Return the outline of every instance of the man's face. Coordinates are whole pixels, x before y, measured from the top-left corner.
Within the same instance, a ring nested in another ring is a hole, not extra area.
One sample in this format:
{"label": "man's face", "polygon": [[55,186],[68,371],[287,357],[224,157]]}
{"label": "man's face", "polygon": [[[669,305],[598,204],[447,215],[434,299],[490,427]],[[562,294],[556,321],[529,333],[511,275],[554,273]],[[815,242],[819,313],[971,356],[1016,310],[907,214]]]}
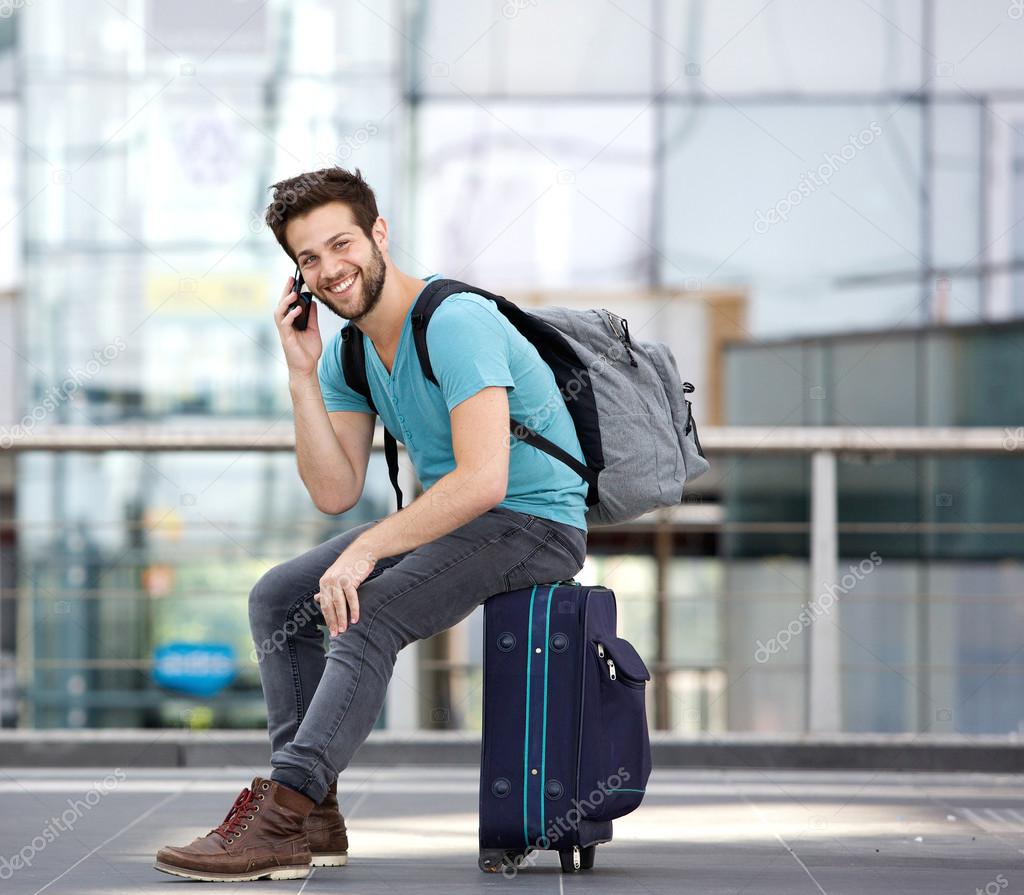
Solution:
{"label": "man's face", "polygon": [[386,267],[384,257],[374,240],[369,238],[357,224],[348,205],[341,202],[332,202],[293,219],[286,226],[285,237],[289,245],[295,248],[300,271],[309,288],[329,309],[344,319],[357,322],[378,304],[385,281]]}

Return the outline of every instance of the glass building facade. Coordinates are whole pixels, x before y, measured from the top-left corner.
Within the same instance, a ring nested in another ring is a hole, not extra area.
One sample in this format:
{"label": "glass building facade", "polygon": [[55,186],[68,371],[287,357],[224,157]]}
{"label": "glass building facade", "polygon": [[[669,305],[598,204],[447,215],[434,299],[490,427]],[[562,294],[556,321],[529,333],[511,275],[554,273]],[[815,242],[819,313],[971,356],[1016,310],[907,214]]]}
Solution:
{"label": "glass building facade", "polygon": [[[271,182],[328,164],[360,169],[375,189],[396,264],[415,276],[436,272],[543,301],[567,289],[615,290],[735,288],[749,295],[746,343],[731,349],[720,375],[727,425],[1019,425],[1022,281],[1024,57],[1004,3],[905,2],[884,7],[832,3],[816,17],[793,5],[654,0],[628,4],[417,1],[405,2],[88,0],[77,4],[16,3],[0,22],[1,272],[13,425],[287,425],[291,410],[271,310],[292,267],[261,221]],[[263,570],[348,527],[393,509],[382,457],[373,456],[363,501],[339,519],[315,511],[287,453],[25,453],[15,460],[7,501],[0,672],[18,666],[17,700],[4,722],[40,727],[262,725],[262,701],[246,628],[246,593]],[[1019,523],[1020,462],[1009,458],[862,462],[850,457],[839,468],[843,562],[878,550],[887,562],[845,602],[844,725],[849,730],[1007,731],[1020,725],[1019,656],[1020,532],[997,527]],[[695,539],[677,535],[667,567],[669,727],[680,732],[803,729],[806,657],[799,642],[778,662],[744,672],[762,632],[783,625],[806,595],[806,535],[715,530]],[[694,494],[730,522],[807,522],[808,470],[801,459],[757,458],[718,469]],[[413,687],[422,726],[478,726],[479,617],[419,651]],[[624,632],[649,656],[659,637],[650,537],[594,533],[584,577],[618,589]],[[220,643],[236,656],[236,677],[214,696],[194,698],[153,681],[154,651],[169,643]],[[674,330],[672,302],[630,324],[640,340]],[[936,715],[973,686],[986,688],[967,714]],[[871,660],[857,648],[882,633]]]}
{"label": "glass building facade", "polygon": [[[1004,456],[841,456],[837,470],[840,572],[865,564],[870,574],[855,575],[838,593],[837,621],[841,632],[844,730],[897,732],[931,730],[969,734],[1019,732],[1024,724],[1024,640],[1024,517],[1018,496],[1024,493],[1024,461],[1009,452]],[[1006,322],[763,342],[729,347],[726,364],[728,422],[764,426],[992,427],[1003,430],[1008,448],[1021,440],[1024,399],[1015,384],[1024,378],[1024,323]],[[790,624],[807,600],[806,530],[810,519],[810,470],[805,457],[750,457],[725,463],[722,497],[726,520],[736,528],[721,535],[726,591],[757,589],[763,599],[736,602],[728,641],[732,646],[730,678],[747,671],[730,695],[734,726],[769,730],[800,725],[805,709],[807,634],[771,661],[759,661],[753,648]]]}

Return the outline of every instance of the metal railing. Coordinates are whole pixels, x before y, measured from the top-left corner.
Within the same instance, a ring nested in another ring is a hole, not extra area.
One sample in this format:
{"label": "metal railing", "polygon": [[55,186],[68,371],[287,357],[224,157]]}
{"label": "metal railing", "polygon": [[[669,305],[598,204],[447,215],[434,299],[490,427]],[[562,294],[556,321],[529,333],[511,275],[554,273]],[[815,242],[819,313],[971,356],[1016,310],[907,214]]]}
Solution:
{"label": "metal railing", "polygon": [[[701,444],[708,453],[717,456],[753,454],[806,454],[824,452],[848,454],[997,454],[1024,452],[1024,427],[810,427],[728,426],[724,427],[701,427]],[[294,431],[291,423],[178,427],[161,424],[76,425],[39,426],[25,431],[13,432],[0,439],[0,454],[33,451],[61,452],[154,451],[294,451]],[[374,438],[374,449],[383,449],[383,430],[378,426]]]}
{"label": "metal railing", "polygon": [[[671,556],[670,535],[674,529],[807,532],[810,569],[808,596],[818,595],[839,578],[838,536],[840,531],[894,532],[960,530],[959,523],[837,523],[836,459],[841,456],[889,457],[906,456],[1020,456],[1024,451],[1024,428],[880,427],[703,427],[701,433],[702,446],[713,461],[717,458],[748,456],[805,456],[810,462],[810,522],[727,522],[704,507],[683,504],[607,530],[653,533],[658,568],[656,601],[657,649],[652,661],[656,726],[667,727],[669,678],[675,672],[694,671],[693,666],[669,661],[665,625],[670,599],[664,570]],[[294,450],[294,433],[290,423],[178,428],[164,425],[52,426],[36,428],[0,439],[0,459],[22,453],[99,452],[161,453],[166,452],[289,452]],[[833,625],[818,625],[809,633],[807,727],[810,732],[833,732],[841,729],[840,709],[841,673],[839,630]],[[971,529],[1024,534],[1024,523],[971,523]],[[432,661],[431,670],[457,675],[466,673],[462,661]],[[378,426],[373,445],[375,452],[383,449],[382,431]],[[146,662],[128,663],[142,668]],[[703,674],[717,669],[697,669]]]}

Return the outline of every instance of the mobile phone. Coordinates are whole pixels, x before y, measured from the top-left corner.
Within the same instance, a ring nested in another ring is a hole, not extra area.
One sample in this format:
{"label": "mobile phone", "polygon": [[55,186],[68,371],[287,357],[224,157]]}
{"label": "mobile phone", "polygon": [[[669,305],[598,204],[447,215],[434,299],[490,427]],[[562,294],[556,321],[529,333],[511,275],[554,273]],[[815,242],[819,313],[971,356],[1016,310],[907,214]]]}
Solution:
{"label": "mobile phone", "polygon": [[293,321],[293,327],[301,331],[307,328],[313,296],[310,292],[301,290],[305,284],[298,266],[297,265],[295,273],[292,291],[296,299],[290,304],[288,310],[289,314],[297,305],[303,308]]}

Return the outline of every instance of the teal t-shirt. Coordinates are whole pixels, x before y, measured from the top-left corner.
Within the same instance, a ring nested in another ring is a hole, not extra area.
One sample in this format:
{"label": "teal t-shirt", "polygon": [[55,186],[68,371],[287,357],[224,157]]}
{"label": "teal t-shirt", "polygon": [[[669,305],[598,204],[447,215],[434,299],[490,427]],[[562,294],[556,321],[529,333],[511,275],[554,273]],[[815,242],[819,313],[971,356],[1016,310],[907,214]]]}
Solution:
{"label": "teal t-shirt", "polygon": [[[487,386],[506,386],[511,416],[527,424],[578,459],[584,459],[575,428],[551,370],[532,345],[487,298],[471,293],[457,293],[445,299],[433,314],[427,332],[427,347],[438,387],[424,378],[415,349],[409,306],[390,376],[368,337],[365,341],[367,378],[373,399],[384,424],[405,446],[424,490],[455,468],[449,411]],[[587,483],[564,463],[513,437],[510,450],[508,488],[500,506],[588,530],[585,519]],[[364,398],[347,386],[341,367],[341,332],[326,344],[317,370],[326,410],[373,413]]]}

